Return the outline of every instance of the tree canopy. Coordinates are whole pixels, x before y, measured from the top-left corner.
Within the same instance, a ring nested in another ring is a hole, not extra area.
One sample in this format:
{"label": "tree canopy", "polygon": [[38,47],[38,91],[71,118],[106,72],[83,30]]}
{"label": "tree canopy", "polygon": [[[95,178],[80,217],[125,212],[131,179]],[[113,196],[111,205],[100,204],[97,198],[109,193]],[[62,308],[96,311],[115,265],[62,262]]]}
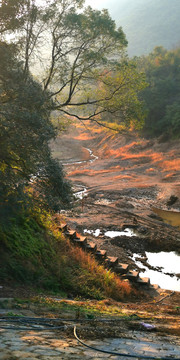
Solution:
{"label": "tree canopy", "polygon": [[[52,208],[60,208],[68,202],[69,187],[64,178],[61,166],[52,159],[49,147],[49,141],[56,136],[55,130],[50,120],[50,109],[52,101],[49,97],[48,93],[43,91],[40,85],[29,75],[25,79],[21,63],[16,60],[16,48],[1,41],[0,46],[0,138],[0,191],[1,205],[6,204],[8,208],[18,196],[19,206],[22,199],[29,191],[25,189],[29,183],[33,183],[33,188],[38,198]],[[53,203],[52,198],[54,194],[56,195]],[[53,180],[55,172],[57,178]]]}
{"label": "tree canopy", "polygon": [[150,85],[142,92],[142,99],[145,101],[148,113],[145,122],[144,133],[150,136],[158,136],[162,134],[166,134],[170,137],[178,138],[180,135],[180,110],[179,106],[180,100],[180,48],[170,51],[169,51],[160,46],[155,48],[153,52],[146,56],[139,58],[140,68],[145,71],[148,84]]}
{"label": "tree canopy", "polygon": [[[52,110],[58,110],[59,116],[68,115],[84,120],[88,119],[97,120],[105,114],[117,114],[116,118],[120,122],[126,121],[126,111],[123,116],[120,116],[123,101],[126,107],[129,106],[129,102],[126,104],[127,97],[124,97],[124,92],[134,88],[134,97],[136,104],[138,97],[138,91],[144,87],[144,80],[137,70],[134,65],[133,76],[128,75],[128,67],[131,75],[132,73],[132,65],[128,66],[128,59],[126,55],[127,40],[121,26],[117,29],[115,23],[109,15],[107,10],[98,11],[91,8],[92,7],[83,8],[84,1],[80,0],[56,0],[37,2],[34,0],[22,0],[18,7],[13,8],[16,13],[16,17],[19,21],[14,40],[19,46],[19,53],[23,63],[25,76],[31,71],[37,76],[43,87],[44,91],[50,91],[53,102]],[[14,24],[10,17],[7,28],[7,34],[14,30]],[[103,86],[109,87],[103,98],[101,92],[96,91],[99,87],[101,90]],[[119,108],[116,100],[116,107],[112,107],[112,99],[114,96],[119,99]],[[121,72],[121,85],[123,80],[123,87],[113,79],[118,78]],[[141,121],[139,112],[137,117],[136,110],[132,118]],[[11,1],[5,0],[6,8],[11,5]],[[107,73],[110,80],[107,82]],[[135,85],[138,80],[138,87]]]}

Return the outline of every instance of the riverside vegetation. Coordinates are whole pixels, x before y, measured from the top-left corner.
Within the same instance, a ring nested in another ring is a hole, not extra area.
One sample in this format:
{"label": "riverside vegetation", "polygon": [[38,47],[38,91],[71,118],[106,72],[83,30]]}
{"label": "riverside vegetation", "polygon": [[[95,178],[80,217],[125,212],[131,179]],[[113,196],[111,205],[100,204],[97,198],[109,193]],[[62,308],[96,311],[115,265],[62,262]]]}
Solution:
{"label": "riverside vegetation", "polygon": [[42,289],[55,293],[63,293],[64,295],[83,296],[98,299],[102,299],[106,297],[111,297],[117,300],[121,300],[128,296],[129,298],[134,296],[135,292],[128,283],[122,281],[113,273],[97,263],[95,259],[92,258],[90,254],[86,253],[81,249],[72,245],[70,242],[59,229],[60,220],[59,215],[55,217],[47,213],[31,213],[18,216],[10,220],[9,224],[1,225],[0,233],[1,239],[1,252],[0,259],[1,266],[0,277],[3,284],[15,283],[17,285],[23,284],[30,287],[33,285],[35,291]]}

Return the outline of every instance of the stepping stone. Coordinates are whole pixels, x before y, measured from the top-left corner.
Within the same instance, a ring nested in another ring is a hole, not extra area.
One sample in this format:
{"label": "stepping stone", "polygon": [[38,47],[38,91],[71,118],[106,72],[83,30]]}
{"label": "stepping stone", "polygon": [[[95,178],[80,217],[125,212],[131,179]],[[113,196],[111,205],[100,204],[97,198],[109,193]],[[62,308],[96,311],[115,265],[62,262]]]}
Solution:
{"label": "stepping stone", "polygon": [[151,285],[153,289],[157,290],[161,287],[157,284],[153,284]]}
{"label": "stepping stone", "polygon": [[71,239],[69,240],[73,240],[77,237],[76,233],[77,232],[71,229],[69,229],[64,233]]}
{"label": "stepping stone", "polygon": [[150,279],[147,277],[143,277],[145,278],[138,278],[138,281],[137,279],[138,284],[147,285],[149,286],[150,284]]}
{"label": "stepping stone", "polygon": [[65,223],[61,223],[58,227],[60,231],[65,232],[67,232],[68,231],[67,226],[67,224]]}
{"label": "stepping stone", "polygon": [[81,247],[85,247],[87,243],[87,238],[83,236],[81,236],[81,235],[76,233],[76,237],[74,239],[73,237],[73,242],[81,246]]}
{"label": "stepping stone", "polygon": [[106,265],[109,267],[116,267],[114,266],[118,265],[118,257],[114,257],[108,256],[107,257],[105,260]]}
{"label": "stepping stone", "polygon": [[88,242],[85,247],[86,247],[86,250],[90,252],[95,253],[95,252],[97,249],[97,245],[96,244],[92,242]]}
{"label": "stepping stone", "polygon": [[105,250],[97,249],[96,254],[95,255],[98,260],[102,260],[103,261],[106,257],[107,251]]}
{"label": "stepping stone", "polygon": [[139,272],[138,271],[134,271],[130,270],[125,276],[125,278],[126,278],[133,281],[137,281],[137,280],[139,276]]}
{"label": "stepping stone", "polygon": [[129,264],[126,264],[120,263],[116,266],[115,271],[116,273],[121,274],[126,274],[128,272],[129,268]]}

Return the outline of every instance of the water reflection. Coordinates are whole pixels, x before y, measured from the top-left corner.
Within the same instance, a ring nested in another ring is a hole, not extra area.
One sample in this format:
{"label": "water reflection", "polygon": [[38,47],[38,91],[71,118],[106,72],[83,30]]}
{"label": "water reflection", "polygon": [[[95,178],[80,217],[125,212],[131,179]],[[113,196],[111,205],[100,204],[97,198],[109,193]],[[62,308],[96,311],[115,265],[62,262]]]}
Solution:
{"label": "water reflection", "polygon": [[89,230],[85,229],[84,232],[85,233],[86,233],[90,234],[96,237],[100,235],[101,232],[100,229],[96,229],[95,231],[93,230]]}
{"label": "water reflection", "polygon": [[167,223],[173,226],[175,226],[179,228],[180,230],[180,212],[176,211],[172,211],[164,210],[156,208],[151,209]]}
{"label": "water reflection", "polygon": [[[180,291],[180,280],[177,276],[173,276],[167,275],[167,273],[172,274],[179,274],[180,272],[180,256],[179,256],[174,252],[164,252],[154,253],[146,252],[147,262],[149,264],[154,267],[158,267],[161,268],[161,271],[158,271],[150,269],[139,261],[141,257],[138,253],[133,255],[133,259],[138,267],[145,270],[145,271],[140,272],[140,277],[149,277],[152,284],[158,284],[161,288],[165,289],[170,290]],[[138,256],[138,261],[135,260]]]}
{"label": "water reflection", "polygon": [[[107,231],[103,234],[108,237],[113,238],[117,236],[126,236],[131,237],[136,236],[136,235],[132,229],[126,228],[125,230],[121,231]],[[101,229],[91,230],[89,230],[85,229],[84,232],[85,233],[91,234],[97,237],[98,236],[103,233],[99,230]]]}
{"label": "water reflection", "polygon": [[126,236],[131,237],[136,236],[136,235],[132,229],[127,228],[123,231],[109,231],[105,232],[105,234],[104,235],[108,237],[113,238],[117,236]]}
{"label": "water reflection", "polygon": [[148,263],[152,265],[153,266],[158,266],[163,267],[163,272],[172,273],[176,273],[174,274],[180,273],[180,256],[174,252],[162,252],[156,253],[146,252],[146,255],[148,259]]}

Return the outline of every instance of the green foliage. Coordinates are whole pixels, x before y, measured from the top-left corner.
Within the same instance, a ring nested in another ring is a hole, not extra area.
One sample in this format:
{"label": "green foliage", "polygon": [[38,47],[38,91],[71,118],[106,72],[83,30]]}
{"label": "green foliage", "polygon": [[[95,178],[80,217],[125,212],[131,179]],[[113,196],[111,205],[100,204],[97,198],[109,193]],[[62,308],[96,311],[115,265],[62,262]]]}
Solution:
{"label": "green foliage", "polygon": [[69,200],[70,187],[64,178],[64,174],[62,169],[51,157],[49,146],[49,141],[56,136],[55,130],[50,120],[50,107],[52,102],[49,98],[48,92],[43,92],[41,85],[30,76],[25,76],[20,62],[17,61],[16,56],[17,48],[13,45],[8,45],[2,42],[0,44],[0,70],[1,74],[0,87],[0,104],[1,108],[0,117],[0,141],[1,145],[0,152],[0,193],[1,199],[0,212],[7,214],[31,205],[31,199],[28,193],[25,189],[31,183],[36,194],[42,202],[52,208],[58,209],[68,204]]}
{"label": "green foliage", "polygon": [[20,0],[16,1],[12,0],[3,0],[1,1],[0,14],[0,33],[2,33],[10,30],[13,31],[19,28],[24,23],[23,18],[20,14],[22,14],[23,10],[23,5],[25,4],[25,0]]}
{"label": "green foliage", "polygon": [[168,51],[162,47],[156,47],[153,52],[146,57],[139,58],[139,67],[145,71],[149,86],[143,91],[141,95],[146,104],[148,114],[145,122],[144,133],[148,136],[159,136],[163,134],[168,134],[169,137],[179,137],[180,131],[180,121],[179,123],[180,113],[179,103],[180,99],[180,48],[173,51]]}
{"label": "green foliage", "polygon": [[23,218],[20,216],[10,220],[10,223],[5,225],[6,226],[1,225],[1,235],[3,232],[4,236],[1,239],[1,247],[3,250],[4,257],[1,260],[4,265],[1,272],[1,277],[4,278],[5,273],[8,278],[15,278],[17,281],[30,282],[39,278],[39,281],[41,281],[41,277],[43,277],[47,266],[51,266],[49,259],[49,255],[51,258],[51,248],[50,244],[46,243],[43,238],[44,230],[38,226],[34,219],[30,218]]}
{"label": "green foliage", "polygon": [[[101,77],[101,83],[99,84],[99,88],[96,92],[98,98],[103,99],[99,103],[100,113],[101,111],[101,107],[107,108],[107,115],[109,122],[115,120],[117,124],[124,126],[124,129],[128,129],[132,126],[139,129],[141,128],[144,122],[144,117],[145,115],[142,102],[140,100],[138,95],[142,89],[146,88],[147,84],[145,80],[145,75],[137,70],[136,62],[130,61],[125,60],[120,64],[115,64],[110,73],[106,72]],[[103,120],[105,118],[104,113],[102,116]]]}
{"label": "green foliage", "polygon": [[180,103],[178,102],[173,102],[173,104],[166,107],[166,112],[165,116],[163,120],[163,124],[162,125],[166,127],[169,134],[174,138],[180,138]]}

